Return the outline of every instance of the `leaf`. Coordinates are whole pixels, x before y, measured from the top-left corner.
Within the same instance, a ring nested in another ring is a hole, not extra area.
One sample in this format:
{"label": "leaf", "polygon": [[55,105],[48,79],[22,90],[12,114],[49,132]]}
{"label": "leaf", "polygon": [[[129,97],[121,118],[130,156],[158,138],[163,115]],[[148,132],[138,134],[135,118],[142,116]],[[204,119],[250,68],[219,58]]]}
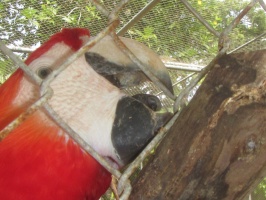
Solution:
{"label": "leaf", "polygon": [[28,19],[32,19],[36,17],[36,13],[40,12],[39,11],[31,7],[27,7],[29,8],[26,8],[21,11],[22,15],[23,15]]}
{"label": "leaf", "polygon": [[149,36],[155,35],[152,33],[154,32],[154,28],[149,26],[148,26],[144,28],[144,35]]}
{"label": "leaf", "polygon": [[65,22],[70,23],[72,23],[74,21],[74,17],[68,16],[63,16],[62,18]]}

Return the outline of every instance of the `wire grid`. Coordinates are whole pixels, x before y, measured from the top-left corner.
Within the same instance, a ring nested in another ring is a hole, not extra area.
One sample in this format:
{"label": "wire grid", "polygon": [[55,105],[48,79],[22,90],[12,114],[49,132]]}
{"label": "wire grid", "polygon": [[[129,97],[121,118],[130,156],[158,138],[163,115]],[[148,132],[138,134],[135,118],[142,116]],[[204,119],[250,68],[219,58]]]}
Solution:
{"label": "wire grid", "polygon": [[[139,23],[135,22],[131,28],[126,32],[125,36],[133,38],[144,42],[136,30],[144,30],[146,24],[155,24],[156,29],[150,29],[154,34],[146,44],[164,57],[165,62],[171,61],[176,64],[178,70],[179,62],[205,65],[210,62],[213,57],[217,54],[218,45],[216,36],[207,31],[203,24],[201,31],[195,34],[189,34],[189,30],[193,30],[193,27],[197,25],[197,20],[189,10],[182,4],[178,0],[170,2],[166,0],[160,0],[160,5],[170,13],[173,13],[170,18],[164,18],[168,24],[168,28],[165,24],[160,24],[160,18],[165,16],[166,13],[160,12],[160,7],[156,5],[159,1],[143,1],[131,0],[121,11],[119,15],[121,22],[117,30],[121,30],[139,11],[149,3],[155,2],[153,9],[148,12],[145,16],[140,19]],[[169,70],[173,82],[175,86],[174,89],[176,94],[182,93],[180,97],[176,102],[180,103],[180,100],[186,95],[188,100],[192,97],[187,94],[196,92],[191,90],[208,71],[212,66],[212,61],[207,70],[203,71],[195,78],[196,73],[178,71],[173,69]],[[178,113],[165,128],[163,131],[159,132],[157,139],[152,142],[153,144],[149,145],[126,171],[123,175],[118,185],[121,194],[125,186],[125,190],[120,199],[126,199],[130,193],[131,187],[128,182],[128,178],[147,154],[147,149],[152,148],[163,138],[165,131],[169,129],[174,121],[178,117]],[[266,47],[265,40],[265,34],[258,34],[258,38],[245,38],[241,40],[233,39],[229,46],[225,48],[218,54],[217,58],[227,51],[237,49],[236,51],[253,50],[262,49]],[[157,88],[151,83],[147,83],[138,87],[125,89],[128,93],[135,94],[141,91],[146,93],[157,94],[165,108],[169,108],[173,105],[173,101],[166,97],[161,90]],[[97,21],[89,20],[89,22],[83,19],[83,14],[79,13],[79,17],[77,19],[81,26],[89,27],[93,27],[91,34],[95,35],[105,28],[108,22],[108,18],[95,9],[91,3],[87,9],[92,9],[97,16],[103,23],[97,23]],[[58,1],[56,5],[64,5],[63,9],[68,11],[66,17],[83,8],[81,2],[76,2],[76,7],[71,6],[64,1]],[[200,10],[199,1],[188,1],[207,22],[214,20],[209,12],[204,12],[204,10]],[[45,23],[42,27],[42,41],[55,32],[59,31],[60,27],[52,27]],[[25,37],[22,29],[21,34],[23,38],[23,46],[31,46],[39,42],[38,37],[29,36]],[[5,74],[4,78],[8,76],[11,72],[15,70],[11,62],[5,63],[5,65],[1,65]],[[119,1],[115,1],[111,2],[106,0],[102,2],[110,12],[115,6],[119,5]],[[208,34],[210,45],[212,48],[208,49],[202,41],[203,34]],[[185,30],[180,30],[174,25],[180,21],[186,22],[187,26]],[[184,54],[180,55],[184,49],[189,49],[190,47],[192,54],[195,47],[199,52],[191,57],[190,51],[186,51]],[[10,44],[16,45],[22,42],[15,38],[9,37]],[[3,31],[3,27],[0,27],[4,33],[0,39],[6,39],[7,32]],[[110,171],[119,178],[121,175],[119,171]],[[0,62],[5,60],[4,54],[0,54]],[[177,37],[178,34],[178,40],[175,42],[171,41],[171,37]],[[224,8],[231,8],[225,0]],[[11,16],[19,16],[19,13],[14,11]],[[23,59],[26,55],[25,50],[20,55]],[[234,31],[229,30],[230,36],[234,37]],[[222,31],[224,27],[217,27],[217,31]],[[34,36],[38,29],[31,31]],[[30,6],[34,6],[28,2],[24,5]],[[72,24],[65,23],[66,28]],[[168,41],[168,43],[160,43],[160,41]],[[261,8],[257,3],[256,9]],[[245,17],[241,23],[245,23]],[[255,41],[249,43],[250,39]],[[188,85],[187,89],[181,92]],[[228,26],[232,21],[228,21]],[[186,71],[191,71],[188,67]],[[42,106],[42,103],[36,107]],[[231,17],[233,20],[236,16]],[[187,40],[187,44],[183,42]],[[245,5],[248,5],[248,0]],[[240,46],[246,43],[243,47]],[[195,68],[195,71],[200,71]]]}
{"label": "wire grid", "polygon": [[[117,30],[120,30],[149,3],[154,2],[154,7],[138,21],[134,22],[132,27],[126,32],[125,36],[133,38],[145,43],[159,54],[164,55],[166,59],[171,59],[175,61],[193,64],[207,65],[217,52],[217,38],[212,34],[201,24],[200,32],[192,33],[196,26],[199,26],[198,21],[185,7],[179,0],[170,1],[166,0],[157,1],[131,0],[123,9],[119,14],[120,24]],[[105,26],[107,22],[107,18],[90,3],[82,0],[71,3],[72,1],[57,0],[50,9],[50,15],[57,11],[57,19],[61,16],[62,20],[61,26],[52,26],[51,23],[31,21],[26,28],[16,25],[24,8],[36,8],[40,7],[40,3],[26,1],[23,9],[18,0],[16,6],[10,6],[0,11],[0,16],[12,15],[10,22],[9,27],[0,27],[0,31],[2,34],[1,38],[8,38],[8,45],[12,44],[16,46],[30,47],[35,46],[41,41],[47,40],[49,36],[60,30],[62,26],[68,27],[73,26],[71,22],[67,22],[67,17],[71,21],[71,17],[78,22],[78,26],[90,28],[91,34],[95,35],[101,31]],[[199,13],[206,21],[210,22],[217,21],[216,31],[221,31],[224,25],[219,25],[219,20],[215,19],[213,15],[200,4],[198,0],[190,0],[189,2]],[[229,1],[223,1],[223,4],[219,4],[221,12],[216,14],[218,19],[228,15],[228,10],[231,6]],[[247,37],[241,40],[234,37],[229,50],[232,50],[254,38]],[[5,75],[13,72],[14,68],[11,62],[7,63],[5,57],[0,54],[0,60],[6,61],[0,66],[6,70]],[[155,34],[148,41],[144,40],[142,35],[136,30],[144,31],[146,27],[150,28],[152,24],[151,32]],[[256,50],[266,48],[265,42],[258,42],[257,45],[254,43],[249,44],[249,50]],[[106,0],[102,2],[110,12],[120,0],[111,1]],[[171,76],[174,83],[180,78],[180,73],[176,71],[172,71]],[[163,97],[158,97],[163,100],[163,105],[171,105],[173,102],[168,98]],[[184,22],[188,25],[184,27],[178,27],[178,22]],[[207,33],[208,39],[208,48],[203,40]],[[230,23],[230,13],[228,19],[224,19],[227,25]],[[8,34],[11,30],[16,32],[16,34]],[[218,1],[210,1],[214,6]],[[180,89],[174,88],[178,95]],[[42,24],[39,28],[35,24],[38,23]],[[25,59],[26,53],[20,55]],[[250,1],[244,1],[246,6]],[[182,73],[183,78],[188,73]],[[23,37],[23,44],[19,42]],[[235,1],[234,4],[239,4],[239,1]],[[151,86],[151,92],[155,88]],[[258,10],[260,5],[256,5]],[[60,8],[56,10],[56,5]],[[161,19],[165,19],[163,24]],[[234,31],[230,34],[234,36]],[[27,31],[27,35],[22,33]],[[93,19],[92,15],[97,17]],[[171,39],[178,38],[174,41]],[[0,79],[0,83],[4,81]]]}

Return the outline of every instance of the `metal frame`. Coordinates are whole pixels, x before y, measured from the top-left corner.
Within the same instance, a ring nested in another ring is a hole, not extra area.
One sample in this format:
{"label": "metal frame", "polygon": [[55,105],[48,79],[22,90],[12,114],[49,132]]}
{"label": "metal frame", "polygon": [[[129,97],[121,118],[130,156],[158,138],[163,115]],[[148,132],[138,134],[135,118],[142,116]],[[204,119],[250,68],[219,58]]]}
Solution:
{"label": "metal frame", "polygon": [[[119,24],[119,20],[118,16],[119,12],[130,0],[121,0],[114,9],[110,13],[98,0],[90,0],[91,3],[94,4],[101,13],[108,18],[108,26],[104,29],[92,40],[91,40],[76,53],[65,61],[59,68],[51,73],[48,78],[43,81],[32,71],[8,48],[0,40],[0,50],[10,58],[15,64],[19,66],[34,83],[41,86],[41,98],[34,103],[28,110],[23,113],[0,132],[0,140],[4,138],[30,115],[35,111],[41,107],[43,107],[56,123],[68,133],[83,149],[91,155],[112,174],[118,179],[118,192],[121,200],[128,199],[132,189],[129,179],[133,173],[143,161],[150,151],[156,147],[165,136],[167,131],[170,129],[178,117],[180,112],[179,112],[184,106],[183,100],[205,75],[213,68],[216,61],[228,51],[229,43],[230,43],[228,35],[232,30],[255,4],[259,2],[263,9],[266,10],[265,3],[261,0],[252,0],[231,23],[231,24],[224,29],[222,33],[217,32],[186,0],[180,0],[191,13],[212,33],[219,38],[219,51],[210,63],[205,67],[193,65],[186,65],[185,67],[183,63],[176,63],[166,62],[166,66],[176,69],[189,71],[199,72],[198,74],[184,90],[176,97],[172,95],[170,91],[157,79],[157,77],[148,70],[123,43],[119,38],[118,35],[122,35],[139,20],[150,10],[159,3],[159,0],[153,0],[136,15],[122,28],[121,28],[116,35],[115,30]],[[113,168],[96,152],[74,131],[63,121],[60,118],[50,106],[47,102],[52,96],[53,92],[50,86],[51,81],[60,73],[65,69],[76,59],[89,49],[107,34],[111,35],[115,43],[130,59],[140,67],[143,71],[154,83],[158,87],[168,96],[175,101],[174,104],[174,110],[176,113],[173,117],[159,132],[156,136],[132,163],[128,167],[123,173]],[[266,33],[264,33],[238,48],[241,48],[265,35]],[[32,50],[30,49],[13,49],[13,51],[19,51],[27,52]],[[189,75],[182,80],[180,82],[190,77],[196,73],[194,73]]]}

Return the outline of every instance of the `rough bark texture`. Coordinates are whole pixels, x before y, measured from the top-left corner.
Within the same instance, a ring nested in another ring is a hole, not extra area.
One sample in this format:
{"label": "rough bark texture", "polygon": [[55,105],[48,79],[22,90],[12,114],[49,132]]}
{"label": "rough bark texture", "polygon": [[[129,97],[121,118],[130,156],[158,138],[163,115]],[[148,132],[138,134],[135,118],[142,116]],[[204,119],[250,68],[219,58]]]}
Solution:
{"label": "rough bark texture", "polygon": [[252,187],[256,186],[262,177],[266,175],[266,101],[266,50],[224,56],[217,63],[214,68],[207,76],[188,106],[183,110],[178,119],[163,141],[156,150],[156,154],[150,161],[141,173],[137,180],[133,185],[133,191],[130,198],[132,200],[148,199],[157,200],[174,200],[178,199],[183,200],[193,200],[200,199],[221,200],[242,199]]}

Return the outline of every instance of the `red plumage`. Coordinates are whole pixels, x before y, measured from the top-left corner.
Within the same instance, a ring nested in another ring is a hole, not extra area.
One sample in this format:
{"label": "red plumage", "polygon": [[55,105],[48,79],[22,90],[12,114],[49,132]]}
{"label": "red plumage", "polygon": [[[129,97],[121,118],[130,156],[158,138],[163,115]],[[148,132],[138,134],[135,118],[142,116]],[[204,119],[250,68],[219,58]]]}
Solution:
{"label": "red plumage", "polygon": [[15,106],[11,103],[12,101],[16,96],[18,92],[20,86],[20,82],[23,76],[23,71],[19,69],[2,85],[1,84],[0,91],[0,114],[1,112],[0,119],[0,130],[1,130],[22,113],[23,108],[20,108],[24,105],[21,105],[21,107]]}
{"label": "red plumage", "polygon": [[55,126],[45,126],[37,113],[33,115],[1,142],[0,149],[0,198],[7,200],[33,200],[37,199],[42,200],[52,199],[57,200],[94,200],[99,199],[102,194],[106,191],[109,186],[111,179],[110,175],[101,165],[85,152],[74,142],[70,138],[67,142],[63,135],[59,136],[58,132],[62,130]]}
{"label": "red plumage", "polygon": [[[96,161],[91,156],[85,152],[71,139],[69,139],[66,133],[46,116],[42,111],[37,111],[27,119],[0,142],[0,199],[7,200],[43,200],[51,199],[58,200],[97,200],[106,191],[110,184],[111,180],[111,175]],[[16,97],[20,88],[20,83],[24,75],[22,70],[18,69],[0,88],[0,130],[1,130],[27,108],[32,101],[24,102],[20,105],[14,104],[12,102]],[[60,33],[53,35],[49,41],[45,43],[37,50],[31,54],[25,62],[29,64],[51,48],[56,43],[63,42],[72,48],[73,52],[77,50],[82,46],[81,36],[85,35],[89,36],[89,32],[85,29],[63,29]],[[38,96],[32,98],[37,100]]]}
{"label": "red plumage", "polygon": [[85,36],[90,36],[90,34],[89,30],[81,28],[73,28],[71,29],[62,29],[62,31],[51,36],[49,40],[42,44],[36,51],[32,52],[26,60],[25,63],[28,65],[34,60],[38,58],[39,56],[44,54],[47,51],[56,43],[63,42],[70,47],[75,51],[76,51],[81,47],[83,42],[82,41],[80,38],[80,37]]}

